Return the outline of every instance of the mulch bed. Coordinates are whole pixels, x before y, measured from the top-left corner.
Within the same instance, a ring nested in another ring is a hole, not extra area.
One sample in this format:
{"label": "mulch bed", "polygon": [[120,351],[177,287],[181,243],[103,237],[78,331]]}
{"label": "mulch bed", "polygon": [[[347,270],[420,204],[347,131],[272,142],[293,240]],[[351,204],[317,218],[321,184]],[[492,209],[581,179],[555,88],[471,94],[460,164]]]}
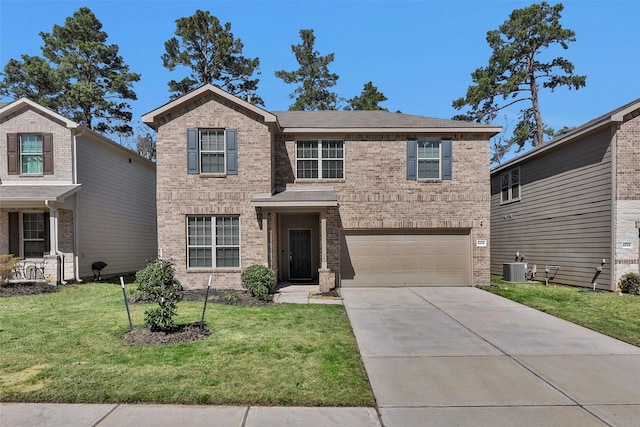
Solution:
{"label": "mulch bed", "polygon": [[[187,343],[206,338],[210,336],[212,332],[205,327],[201,330],[198,322],[194,324],[178,325],[175,331],[167,332],[153,332],[148,328],[136,328],[126,333],[121,337],[123,341],[129,344],[139,344],[160,345],[178,343]],[[245,290],[225,289],[209,289],[208,302],[239,306],[264,306],[273,305],[273,297],[271,294],[267,301],[258,300],[254,298]],[[182,301],[200,301],[204,302],[206,294],[206,289],[188,289],[182,291]]]}
{"label": "mulch bed", "polygon": [[30,295],[34,295],[44,293],[50,293],[59,291],[57,287],[44,282],[14,282],[10,283],[5,283],[0,286],[0,297],[8,297]]}
{"label": "mulch bed", "polygon": [[[269,295],[267,301],[259,300],[252,297],[246,290],[226,289],[210,289],[208,297],[208,302],[240,306],[264,306],[273,305],[273,295]],[[206,293],[206,289],[191,289],[182,291],[183,300],[188,301],[204,301]]]}
{"label": "mulch bed", "polygon": [[168,333],[155,331],[154,333],[148,328],[135,328],[121,336],[122,340],[126,343],[131,344],[144,344],[159,345],[179,343],[187,343],[206,338],[212,334],[205,326],[202,330],[198,322],[193,324],[178,325],[174,331]]}

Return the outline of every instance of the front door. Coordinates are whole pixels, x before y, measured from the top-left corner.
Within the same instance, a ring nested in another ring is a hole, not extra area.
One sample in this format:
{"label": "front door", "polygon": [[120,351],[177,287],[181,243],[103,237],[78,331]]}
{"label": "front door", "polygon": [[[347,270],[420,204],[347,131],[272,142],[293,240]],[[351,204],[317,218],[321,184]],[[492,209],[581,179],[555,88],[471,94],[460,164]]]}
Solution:
{"label": "front door", "polygon": [[289,230],[290,267],[290,280],[312,280],[311,255],[311,230]]}

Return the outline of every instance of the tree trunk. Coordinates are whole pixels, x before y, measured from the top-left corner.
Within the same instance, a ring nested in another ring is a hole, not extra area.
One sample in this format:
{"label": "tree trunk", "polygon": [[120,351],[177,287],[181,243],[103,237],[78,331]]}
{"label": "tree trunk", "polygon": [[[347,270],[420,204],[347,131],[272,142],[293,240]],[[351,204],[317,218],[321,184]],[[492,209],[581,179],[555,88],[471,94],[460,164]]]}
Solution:
{"label": "tree trunk", "polygon": [[544,143],[544,124],[540,112],[538,94],[538,89],[534,75],[532,73],[530,82],[532,105],[534,116],[536,137],[534,146],[536,146]]}

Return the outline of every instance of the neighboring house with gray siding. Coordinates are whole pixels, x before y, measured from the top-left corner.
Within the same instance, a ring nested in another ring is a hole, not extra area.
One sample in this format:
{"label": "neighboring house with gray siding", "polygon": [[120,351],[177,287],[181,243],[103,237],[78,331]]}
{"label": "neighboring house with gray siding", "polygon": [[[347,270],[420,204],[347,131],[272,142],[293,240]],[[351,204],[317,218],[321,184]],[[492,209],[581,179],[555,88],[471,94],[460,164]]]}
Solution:
{"label": "neighboring house with gray siding", "polygon": [[142,121],[157,131],[157,172],[158,248],[164,259],[174,261],[178,280],[187,288],[205,287],[210,273],[217,288],[239,288],[241,271],[252,264],[263,264],[275,270],[278,281],[319,285],[324,290],[339,286],[405,286],[472,285],[489,283],[489,138],[500,131],[499,127],[380,111],[267,112],[208,84],[144,115]]}
{"label": "neighboring house with gray siding", "polygon": [[538,280],[545,277],[545,265],[559,266],[554,282],[592,288],[594,281],[599,289],[614,290],[622,275],[639,271],[640,243],[640,98],[566,133],[559,137],[493,169],[491,175],[491,274],[502,274],[503,263],[514,262],[516,252],[520,252],[529,268],[536,264]]}
{"label": "neighboring house with gray siding", "polygon": [[26,98],[0,106],[0,254],[11,253],[39,266],[44,262],[46,279],[53,283],[93,277],[92,263],[98,261],[107,263],[101,275],[106,276],[134,272],[145,266],[146,260],[156,256],[155,164],[132,151]]}

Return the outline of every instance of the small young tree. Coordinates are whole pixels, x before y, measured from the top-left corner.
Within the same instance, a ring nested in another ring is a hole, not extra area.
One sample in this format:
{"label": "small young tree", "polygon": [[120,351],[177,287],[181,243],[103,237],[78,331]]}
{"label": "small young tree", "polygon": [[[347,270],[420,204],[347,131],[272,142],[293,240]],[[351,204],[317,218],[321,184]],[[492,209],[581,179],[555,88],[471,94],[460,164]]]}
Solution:
{"label": "small young tree", "polygon": [[136,273],[136,281],[138,284],[138,290],[145,300],[153,301],[157,303],[159,307],[145,311],[145,324],[153,331],[171,332],[177,328],[173,319],[177,314],[177,307],[176,303],[180,301],[182,297],[181,293],[182,287],[177,279],[175,279],[175,271],[173,263],[159,259],[150,261],[145,268]]}

